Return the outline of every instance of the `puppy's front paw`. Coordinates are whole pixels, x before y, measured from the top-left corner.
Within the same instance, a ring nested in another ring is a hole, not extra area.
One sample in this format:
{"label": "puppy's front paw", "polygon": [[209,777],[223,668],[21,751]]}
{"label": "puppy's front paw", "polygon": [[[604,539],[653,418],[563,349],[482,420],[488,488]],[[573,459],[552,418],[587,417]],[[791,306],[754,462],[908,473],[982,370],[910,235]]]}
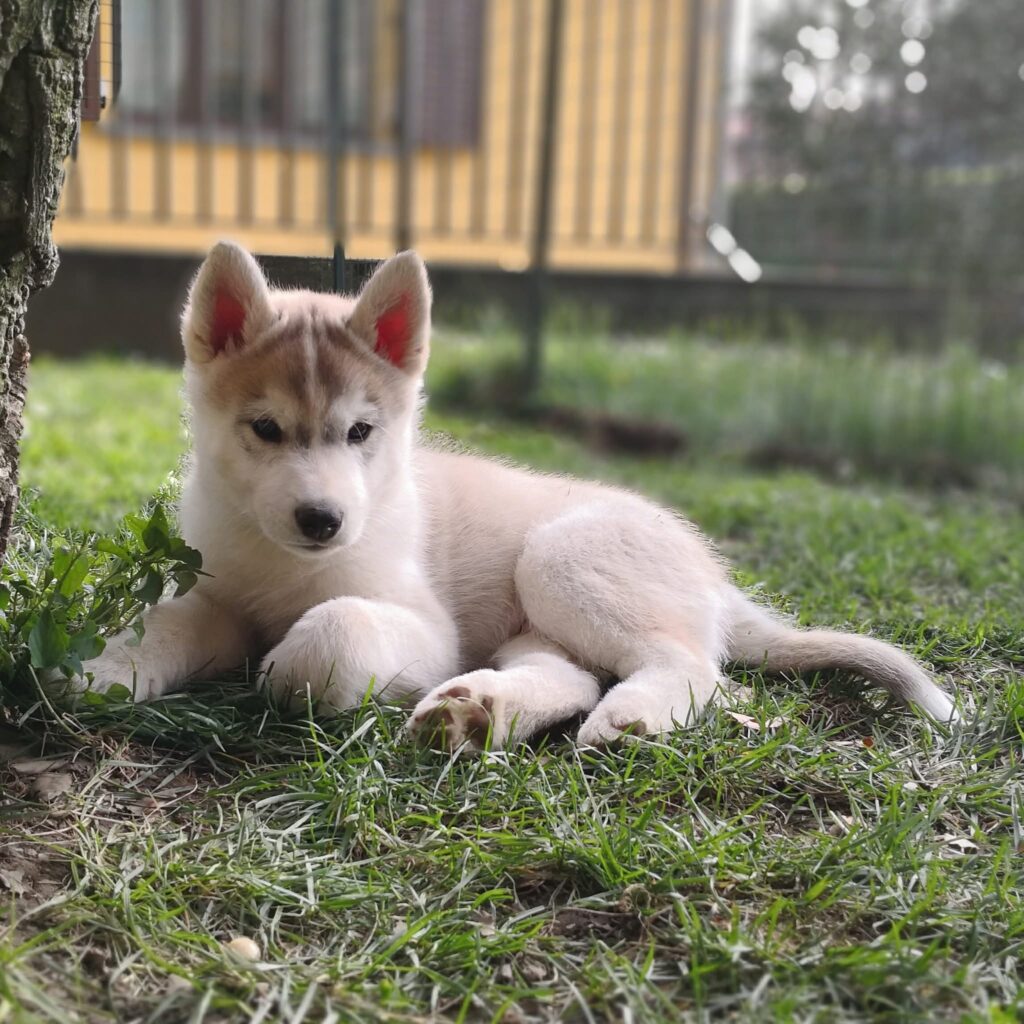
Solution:
{"label": "puppy's front paw", "polygon": [[328,641],[337,625],[323,616],[318,608],[307,613],[292,626],[282,641],[267,654],[260,665],[277,700],[285,706],[300,706],[309,698],[333,710],[341,710],[357,705],[373,682],[372,676],[357,670],[340,657],[338,647]]}
{"label": "puppy's front paw", "polygon": [[322,665],[294,627],[281,642],[266,655],[261,664],[260,670],[268,680],[270,688],[276,699],[285,706],[298,705],[309,697],[319,701],[330,688],[332,666]]}
{"label": "puppy's front paw", "polygon": [[70,691],[78,693],[88,691],[105,693],[115,686],[122,686],[132,693],[135,701],[146,700],[150,694],[152,680],[144,665],[132,658],[133,649],[112,644],[96,658],[84,663],[82,676],[72,676],[69,682]]}
{"label": "puppy's front paw", "polygon": [[483,751],[488,745],[493,749],[501,749],[507,741],[509,728],[504,699],[500,692],[500,672],[484,669],[458,676],[437,687],[421,700],[411,714],[407,727],[415,737],[429,741],[439,737],[449,750],[455,750],[468,741],[471,747]]}

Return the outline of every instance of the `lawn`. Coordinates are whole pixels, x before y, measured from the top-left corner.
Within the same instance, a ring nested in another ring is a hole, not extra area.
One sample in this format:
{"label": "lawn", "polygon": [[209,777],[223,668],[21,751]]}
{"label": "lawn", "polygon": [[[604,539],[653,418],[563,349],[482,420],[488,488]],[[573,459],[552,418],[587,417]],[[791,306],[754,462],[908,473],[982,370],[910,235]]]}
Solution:
{"label": "lawn", "polygon": [[[693,451],[760,465],[798,464],[847,480],[865,473],[917,482],[980,486],[1024,498],[1024,360],[998,362],[958,345],[925,352],[896,348],[880,339],[872,344],[798,335],[769,342],[757,336],[678,334],[666,337],[623,337],[587,330],[569,321],[553,331],[546,344],[544,384],[535,399],[541,406],[657,421],[674,428]],[[481,334],[453,336],[434,353],[434,395],[484,410],[511,398],[508,385],[521,358],[519,336],[498,326]]]}
{"label": "lawn", "polygon": [[[604,457],[568,439],[494,418],[430,414],[429,424],[481,449],[535,465],[623,481],[681,508],[719,541],[745,583],[773,594],[801,620],[853,625],[907,645],[963,696],[968,721],[952,736],[840,675],[778,681],[748,673],[743,698],[689,730],[604,753],[581,751],[557,735],[531,748],[458,759],[412,746],[402,734],[402,711],[374,704],[329,720],[281,716],[241,678],[137,707],[114,700],[62,714],[25,689],[0,690],[0,759],[0,809],[0,1021],[466,1020],[1008,1021],[1024,1014],[1021,742],[1024,702],[1024,520],[1005,491],[916,491],[885,483],[835,484],[803,472],[755,473],[738,461]],[[29,577],[77,530],[113,531],[118,518],[167,484],[182,452],[175,371],[110,361],[43,363],[33,366],[24,459],[29,508],[11,569]],[[258,944],[258,960],[239,958],[226,944],[240,936]],[[441,347],[439,367],[460,358]]]}

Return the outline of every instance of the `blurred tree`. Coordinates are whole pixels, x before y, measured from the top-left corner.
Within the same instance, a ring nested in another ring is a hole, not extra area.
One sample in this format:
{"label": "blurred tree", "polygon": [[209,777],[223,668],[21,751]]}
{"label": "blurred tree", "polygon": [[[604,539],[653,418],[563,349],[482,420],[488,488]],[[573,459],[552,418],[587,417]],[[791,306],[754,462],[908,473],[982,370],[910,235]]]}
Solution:
{"label": "blurred tree", "polygon": [[745,244],[765,262],[885,270],[954,282],[969,288],[1019,283],[1024,269],[1024,11],[1016,0],[794,0],[762,18],[754,45],[745,112],[748,132],[738,151],[742,181],[735,197],[733,221]]}
{"label": "blurred tree", "polygon": [[18,460],[29,348],[24,334],[24,317],[31,294],[51,283],[59,261],[50,235],[63,181],[63,164],[77,135],[85,59],[91,41],[99,0],[0,0],[0,561],[5,553],[17,498]]}

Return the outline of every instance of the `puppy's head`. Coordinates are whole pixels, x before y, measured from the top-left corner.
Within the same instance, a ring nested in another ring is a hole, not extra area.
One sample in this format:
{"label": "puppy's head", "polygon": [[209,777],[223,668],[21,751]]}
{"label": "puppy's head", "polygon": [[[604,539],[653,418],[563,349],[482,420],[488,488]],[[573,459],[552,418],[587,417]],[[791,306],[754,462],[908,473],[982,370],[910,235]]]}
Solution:
{"label": "puppy's head", "polygon": [[300,555],[319,559],[358,540],[377,507],[385,506],[411,446],[429,343],[431,296],[424,265],[416,253],[404,252],[384,262],[356,298],[270,288],[254,257],[234,243],[219,243],[209,254],[194,279],[181,324],[186,360],[186,391],[192,414],[194,457],[225,486],[218,489],[232,505],[224,512],[252,519],[273,542]]}

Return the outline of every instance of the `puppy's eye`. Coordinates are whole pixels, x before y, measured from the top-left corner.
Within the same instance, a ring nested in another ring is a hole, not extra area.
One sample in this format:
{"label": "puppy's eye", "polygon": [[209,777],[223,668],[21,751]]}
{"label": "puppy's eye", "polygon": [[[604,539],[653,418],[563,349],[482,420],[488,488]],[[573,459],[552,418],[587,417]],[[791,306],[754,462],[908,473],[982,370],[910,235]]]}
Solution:
{"label": "puppy's eye", "polygon": [[251,422],[251,426],[253,431],[257,437],[264,441],[272,443],[276,443],[281,441],[283,434],[282,429],[276,421],[269,417],[262,417]]}
{"label": "puppy's eye", "polygon": [[349,429],[347,437],[348,442],[352,444],[361,444],[368,438],[373,429],[372,425],[364,422],[357,422]]}

